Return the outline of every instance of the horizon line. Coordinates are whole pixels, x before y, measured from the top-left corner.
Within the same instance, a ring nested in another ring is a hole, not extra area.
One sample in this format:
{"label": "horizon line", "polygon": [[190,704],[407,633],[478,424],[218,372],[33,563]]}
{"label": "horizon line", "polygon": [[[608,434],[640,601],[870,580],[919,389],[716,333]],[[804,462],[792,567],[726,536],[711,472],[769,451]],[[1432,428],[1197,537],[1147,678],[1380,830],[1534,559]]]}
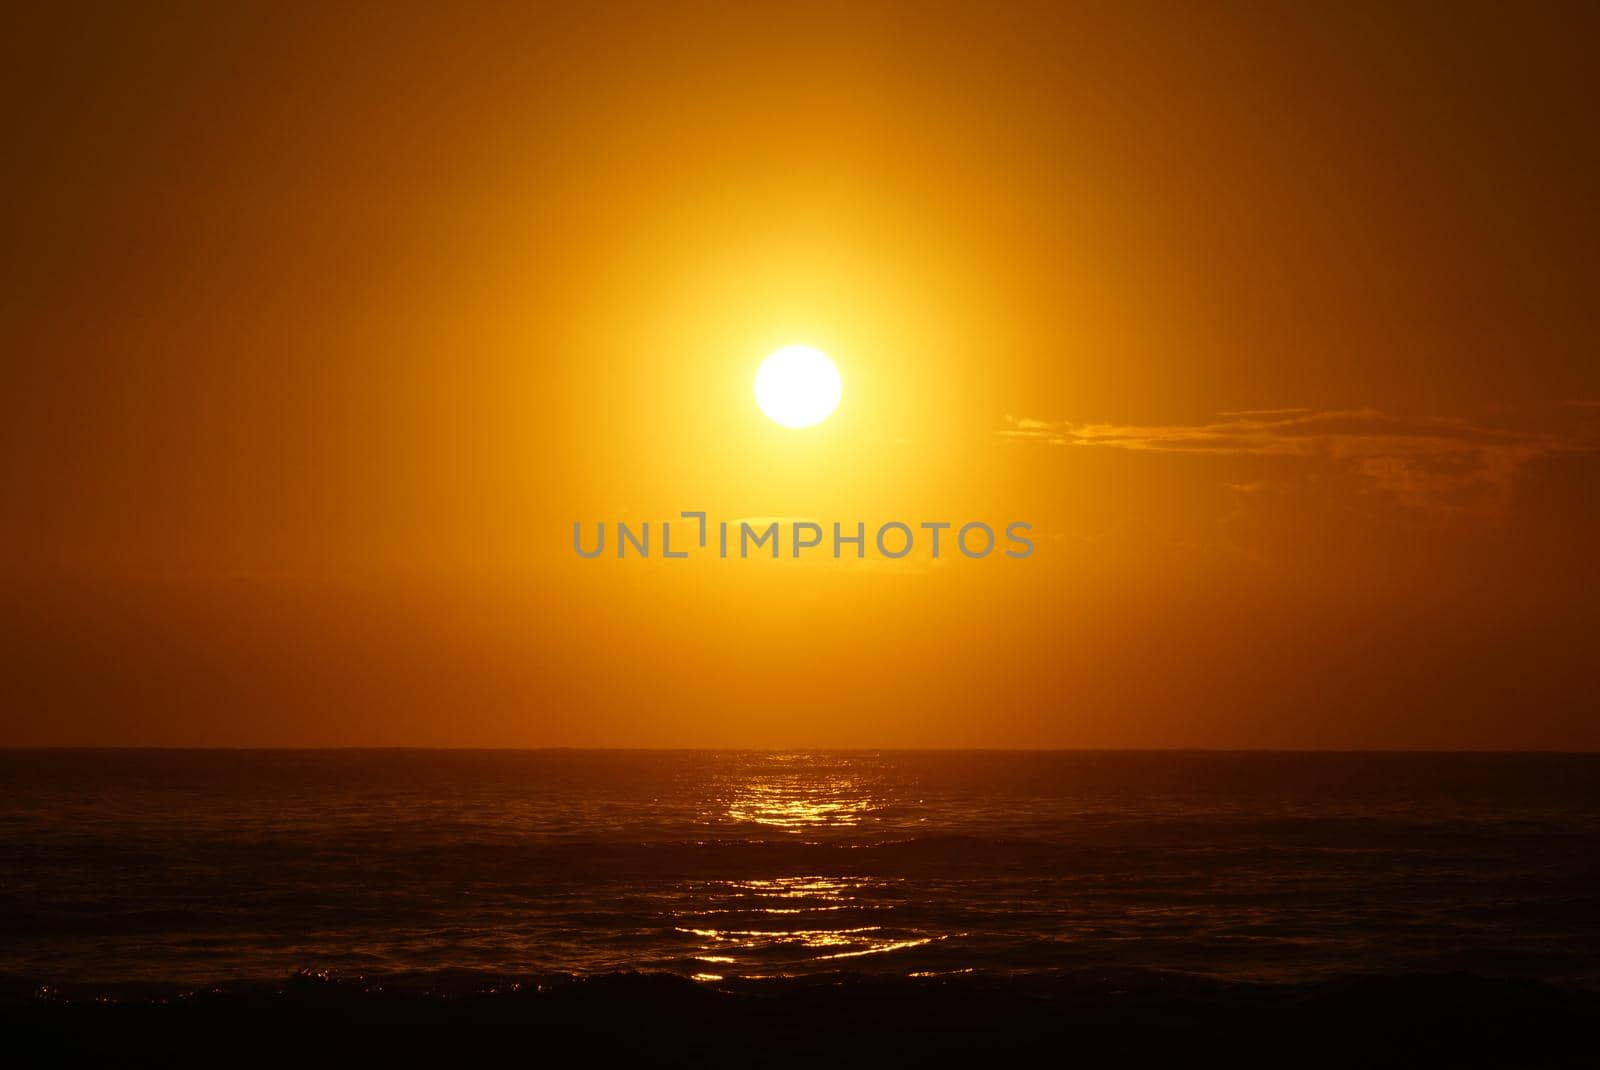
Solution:
{"label": "horizon line", "polygon": [[989,746],[855,747],[621,746],[554,745],[536,746],[406,745],[336,745],[8,744],[0,743],[0,752],[261,752],[284,753],[372,752],[690,754],[695,753],[768,754],[924,754],[953,753],[1036,754],[1253,754],[1440,755],[1444,754],[1600,756],[1600,749],[1516,748],[1321,747],[1317,748],[1271,747],[1005,747]]}

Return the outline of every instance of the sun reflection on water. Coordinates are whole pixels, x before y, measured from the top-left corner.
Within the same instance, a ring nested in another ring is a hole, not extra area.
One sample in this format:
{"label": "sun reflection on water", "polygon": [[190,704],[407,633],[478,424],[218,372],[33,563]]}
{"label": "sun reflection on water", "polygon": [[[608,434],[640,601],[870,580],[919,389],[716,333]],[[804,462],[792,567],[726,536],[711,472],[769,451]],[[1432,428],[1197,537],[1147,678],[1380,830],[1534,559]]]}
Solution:
{"label": "sun reflection on water", "polygon": [[[856,960],[909,951],[919,959],[906,965],[922,967],[934,964],[917,953],[954,935],[927,931],[896,916],[907,895],[901,877],[808,872],[699,881],[682,888],[684,904],[672,916],[673,930],[684,938],[684,959],[699,977],[756,977],[803,972],[817,964],[838,961],[837,969],[857,969]],[[741,757],[721,771],[700,822],[760,843],[794,843],[796,848],[859,847],[872,842],[872,832],[890,813],[883,786],[857,768],[836,764],[820,767],[817,756],[771,754]]]}
{"label": "sun reflection on water", "polygon": [[[858,876],[807,875],[717,882],[701,897],[709,902],[705,909],[680,911],[675,930],[697,943],[690,957],[696,964],[715,965],[745,977],[766,976],[751,969],[786,973],[809,963],[857,959],[927,946],[946,939],[948,934],[933,934],[873,921],[873,913],[892,908],[885,898],[893,882]],[[835,924],[818,924],[830,912],[848,912]]]}
{"label": "sun reflection on water", "polygon": [[726,817],[737,823],[754,823],[796,833],[820,826],[858,826],[876,807],[874,800],[862,793],[855,781],[845,778],[824,781],[806,780],[794,777],[776,777],[751,782],[743,786],[728,803]]}

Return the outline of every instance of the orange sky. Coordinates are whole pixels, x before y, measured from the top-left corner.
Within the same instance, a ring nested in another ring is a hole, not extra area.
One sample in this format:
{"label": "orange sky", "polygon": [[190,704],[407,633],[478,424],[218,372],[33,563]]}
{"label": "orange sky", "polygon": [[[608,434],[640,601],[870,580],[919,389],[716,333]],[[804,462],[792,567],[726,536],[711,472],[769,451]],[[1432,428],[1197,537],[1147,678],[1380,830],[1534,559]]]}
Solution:
{"label": "orange sky", "polygon": [[[476,5],[61,7],[7,15],[0,384],[0,635],[6,690],[0,744],[1600,748],[1593,679],[1600,652],[1600,146],[1594,8],[1353,5]],[[1032,523],[1037,551],[1027,560],[580,560],[571,549],[572,523],[664,521],[696,508],[722,518]],[[761,417],[749,388],[762,356],[797,341],[831,353],[846,384],[839,412],[815,429],[786,430]]]}

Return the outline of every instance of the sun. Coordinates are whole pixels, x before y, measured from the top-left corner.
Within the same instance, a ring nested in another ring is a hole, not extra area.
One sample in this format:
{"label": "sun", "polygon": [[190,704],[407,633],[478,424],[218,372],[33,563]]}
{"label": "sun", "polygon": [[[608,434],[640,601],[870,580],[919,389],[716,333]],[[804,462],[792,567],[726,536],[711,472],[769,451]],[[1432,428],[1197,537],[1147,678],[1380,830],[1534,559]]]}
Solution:
{"label": "sun", "polygon": [[842,392],[842,383],[836,366],[823,352],[807,346],[791,345],[776,350],[765,359],[757,372],[754,383],[755,398],[762,412],[776,423],[789,428],[810,427],[826,419],[837,408]]}

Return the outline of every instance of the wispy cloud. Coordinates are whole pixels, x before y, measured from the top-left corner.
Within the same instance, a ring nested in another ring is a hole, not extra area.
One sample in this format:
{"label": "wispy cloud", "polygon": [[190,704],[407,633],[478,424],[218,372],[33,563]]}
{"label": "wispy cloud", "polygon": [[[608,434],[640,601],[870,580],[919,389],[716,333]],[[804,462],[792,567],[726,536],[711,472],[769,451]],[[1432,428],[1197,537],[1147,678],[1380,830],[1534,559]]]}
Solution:
{"label": "wispy cloud", "polygon": [[1310,413],[1312,409],[1301,407],[1292,407],[1288,408],[1256,409],[1223,412],[1216,414],[1222,417],[1250,417],[1277,416]]}
{"label": "wispy cloud", "polygon": [[1008,441],[1053,446],[1259,458],[1298,458],[1330,464],[1356,476],[1366,488],[1391,495],[1407,506],[1430,510],[1499,511],[1508,502],[1516,477],[1529,462],[1558,453],[1596,449],[1595,430],[1530,431],[1488,426],[1457,419],[1403,419],[1373,409],[1339,410],[1280,409],[1228,412],[1206,423],[1153,426],[1077,423],[1008,415],[1000,435]]}

